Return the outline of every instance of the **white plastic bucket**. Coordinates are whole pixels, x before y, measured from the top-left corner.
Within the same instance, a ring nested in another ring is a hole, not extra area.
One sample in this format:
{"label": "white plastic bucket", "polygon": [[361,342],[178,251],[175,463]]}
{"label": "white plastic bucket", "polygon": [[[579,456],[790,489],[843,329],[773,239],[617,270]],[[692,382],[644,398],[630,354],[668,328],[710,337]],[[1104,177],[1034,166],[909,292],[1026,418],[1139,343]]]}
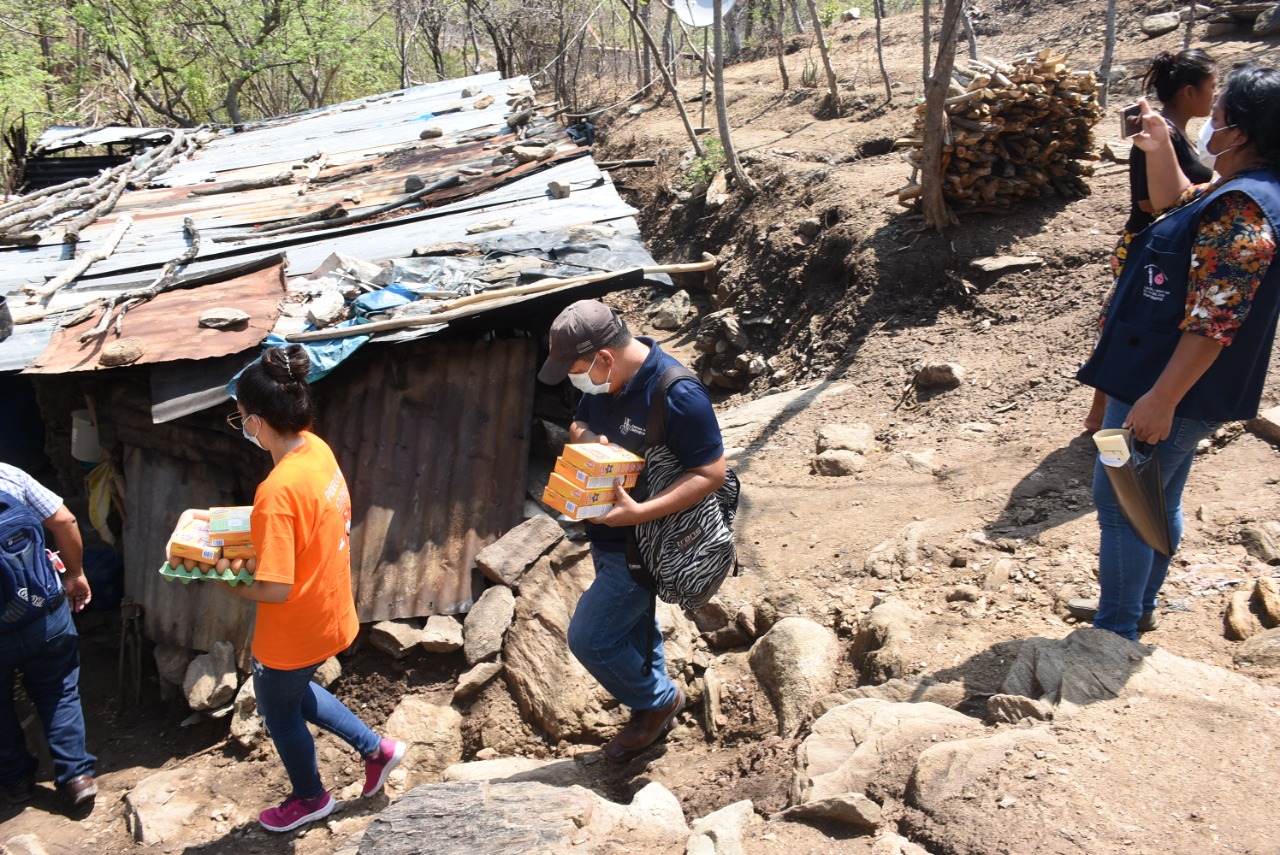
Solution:
{"label": "white plastic bucket", "polygon": [[71,453],[76,460],[88,463],[99,463],[104,459],[99,445],[98,432],[91,419],[89,409],[72,410]]}

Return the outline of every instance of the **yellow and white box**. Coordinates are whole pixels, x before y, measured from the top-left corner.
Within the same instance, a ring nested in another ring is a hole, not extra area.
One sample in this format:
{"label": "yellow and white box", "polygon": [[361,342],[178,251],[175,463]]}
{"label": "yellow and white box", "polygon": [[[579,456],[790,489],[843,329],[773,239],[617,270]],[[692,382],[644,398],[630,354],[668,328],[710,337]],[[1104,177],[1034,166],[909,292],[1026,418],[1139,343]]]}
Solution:
{"label": "yellow and white box", "polygon": [[548,481],[547,489],[582,506],[605,504],[611,504],[615,502],[617,497],[617,490],[612,485],[608,488],[592,489],[579,486],[577,482],[557,473],[553,473]]}
{"label": "yellow and white box", "polygon": [[222,557],[231,560],[256,558],[256,551],[251,543],[246,545],[224,545],[222,548]]}
{"label": "yellow and white box", "polygon": [[613,475],[639,474],[644,468],[644,459],[615,444],[582,443],[580,444],[566,444],[561,458],[590,477]]}
{"label": "yellow and white box", "polygon": [[220,547],[251,545],[250,518],[252,506],[238,506],[236,507],[215,507],[209,509],[208,527],[211,545]]}
{"label": "yellow and white box", "polygon": [[190,520],[180,531],[175,532],[170,545],[170,554],[182,558],[187,558],[204,563],[214,563],[222,557],[222,547],[213,546],[210,541],[208,523],[202,520]]}
{"label": "yellow and white box", "polygon": [[576,484],[582,489],[595,490],[616,487],[618,480],[622,482],[621,486],[628,488],[634,487],[638,479],[638,473],[593,476],[576,468],[563,457],[557,459],[554,469],[555,473]]}
{"label": "yellow and white box", "polygon": [[613,507],[612,503],[607,504],[581,505],[555,492],[548,485],[543,494],[543,503],[559,511],[571,519],[576,520],[583,520],[600,516],[606,513]]}

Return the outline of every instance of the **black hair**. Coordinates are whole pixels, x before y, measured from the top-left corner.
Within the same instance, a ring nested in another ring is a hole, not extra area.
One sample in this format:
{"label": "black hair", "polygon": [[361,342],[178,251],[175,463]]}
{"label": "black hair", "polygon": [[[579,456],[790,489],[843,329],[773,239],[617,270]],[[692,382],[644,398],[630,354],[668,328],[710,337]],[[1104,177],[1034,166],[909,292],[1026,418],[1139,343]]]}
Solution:
{"label": "black hair", "polygon": [[1234,126],[1246,136],[1249,143],[1273,171],[1280,173],[1280,70],[1252,64],[1235,68],[1229,76],[1221,97],[1226,125]]}
{"label": "black hair", "polygon": [[1198,87],[1216,72],[1216,63],[1205,51],[1198,49],[1187,49],[1174,54],[1165,50],[1155,56],[1147,73],[1143,79],[1143,92],[1154,88],[1159,100],[1166,105],[1170,104],[1187,85]]}
{"label": "black hair", "polygon": [[285,347],[272,347],[267,349],[260,360],[247,368],[236,382],[236,398],[246,414],[257,414],[277,431],[283,433],[296,433],[311,426],[313,413],[311,397],[306,380],[311,368],[311,361],[305,348],[296,343]]}

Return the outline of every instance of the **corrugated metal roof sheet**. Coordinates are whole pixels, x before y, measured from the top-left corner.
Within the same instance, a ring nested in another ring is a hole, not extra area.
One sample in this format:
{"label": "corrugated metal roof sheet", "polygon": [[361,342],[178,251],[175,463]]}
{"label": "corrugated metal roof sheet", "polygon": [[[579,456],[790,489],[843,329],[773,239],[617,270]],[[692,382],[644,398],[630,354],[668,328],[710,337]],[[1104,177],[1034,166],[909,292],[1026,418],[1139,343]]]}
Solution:
{"label": "corrugated metal roof sheet", "polygon": [[110,126],[99,128],[92,128],[61,126],[50,126],[40,137],[33,148],[37,154],[54,152],[81,146],[85,147],[103,145],[119,144],[136,141],[145,141],[157,143],[171,139],[173,131],[167,128],[149,128],[122,126]]}

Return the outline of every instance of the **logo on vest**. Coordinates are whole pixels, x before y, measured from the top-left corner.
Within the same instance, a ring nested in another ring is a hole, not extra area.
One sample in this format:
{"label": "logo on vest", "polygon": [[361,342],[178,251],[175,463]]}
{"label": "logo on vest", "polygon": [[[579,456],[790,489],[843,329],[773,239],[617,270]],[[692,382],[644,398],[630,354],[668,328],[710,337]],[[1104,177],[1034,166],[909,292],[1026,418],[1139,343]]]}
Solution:
{"label": "logo on vest", "polygon": [[1162,270],[1156,264],[1147,264],[1146,269],[1148,277],[1148,283],[1143,289],[1143,297],[1154,301],[1161,302],[1170,295],[1170,290],[1163,287],[1167,280]]}
{"label": "logo on vest", "polygon": [[621,435],[634,434],[641,436],[645,435],[647,429],[643,426],[637,425],[632,422],[629,417],[626,417],[618,430]]}

